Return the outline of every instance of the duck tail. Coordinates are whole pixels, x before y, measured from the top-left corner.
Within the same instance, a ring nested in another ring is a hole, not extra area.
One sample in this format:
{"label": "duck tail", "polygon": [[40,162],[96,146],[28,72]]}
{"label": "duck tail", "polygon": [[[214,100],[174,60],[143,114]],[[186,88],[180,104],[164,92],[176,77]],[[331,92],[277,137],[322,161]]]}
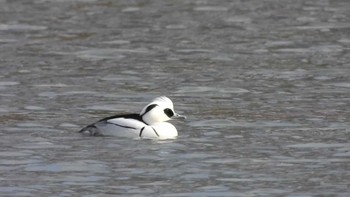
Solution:
{"label": "duck tail", "polygon": [[100,136],[102,135],[99,131],[97,127],[93,124],[91,125],[89,125],[83,128],[79,131],[79,133],[86,134],[92,136]]}

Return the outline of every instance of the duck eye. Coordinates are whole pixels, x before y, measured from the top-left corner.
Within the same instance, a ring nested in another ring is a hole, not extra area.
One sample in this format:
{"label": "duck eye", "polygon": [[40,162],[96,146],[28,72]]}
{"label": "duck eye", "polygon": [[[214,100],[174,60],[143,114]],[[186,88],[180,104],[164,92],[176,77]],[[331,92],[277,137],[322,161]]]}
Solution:
{"label": "duck eye", "polygon": [[164,112],[170,119],[173,115],[174,117],[174,113],[173,110],[172,110],[168,108],[166,108],[165,110],[164,108]]}

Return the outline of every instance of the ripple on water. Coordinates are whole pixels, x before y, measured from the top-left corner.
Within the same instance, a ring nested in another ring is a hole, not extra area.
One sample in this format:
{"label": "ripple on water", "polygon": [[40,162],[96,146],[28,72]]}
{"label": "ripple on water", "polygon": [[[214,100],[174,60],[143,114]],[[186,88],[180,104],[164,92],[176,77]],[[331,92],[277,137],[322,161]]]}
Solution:
{"label": "ripple on water", "polygon": [[[18,127],[4,127],[3,129],[4,131],[21,132],[21,133],[25,131],[32,132],[44,132],[49,133],[47,132],[58,133],[62,133],[63,131],[61,130],[52,128],[52,126],[39,123],[35,122],[23,122],[15,124]],[[32,140],[36,138],[28,138],[28,140]],[[40,142],[41,141],[45,140],[47,139],[41,138]],[[38,137],[37,139],[39,139]]]}
{"label": "ripple on water", "polygon": [[36,31],[45,30],[48,28],[45,26],[40,26],[24,24],[0,24],[0,31],[21,31],[19,32],[28,31]]}
{"label": "ripple on water", "polygon": [[39,124],[41,123],[29,122],[21,122],[23,123],[18,123],[17,126],[20,127],[36,127],[43,128],[47,128],[47,125]]}
{"label": "ripple on water", "polygon": [[350,157],[350,149],[348,152],[338,153],[337,153],[332,156],[341,157]]}
{"label": "ripple on water", "polygon": [[176,52],[186,54],[201,53],[213,53],[216,51],[209,49],[180,49],[176,50]]}
{"label": "ripple on water", "polygon": [[11,86],[21,84],[19,82],[11,81],[0,81],[0,86]]}
{"label": "ripple on water", "polygon": [[[326,30],[331,29],[339,29],[350,28],[350,24],[348,23],[325,23],[323,24],[317,24],[319,25],[314,24],[309,26],[299,26],[295,27],[298,29],[305,30],[323,30],[328,29]],[[295,28],[294,26],[293,28]]]}
{"label": "ripple on water", "polygon": [[108,75],[106,76],[101,78],[101,80],[106,81],[120,81],[121,83],[125,83],[127,81],[139,81],[140,79],[140,78],[136,76],[126,75]]}
{"label": "ripple on water", "polygon": [[92,105],[85,107],[85,109],[89,110],[93,110],[100,111],[98,110],[107,111],[119,111],[122,109],[119,106],[115,105]]}
{"label": "ripple on water", "polygon": [[227,56],[223,55],[218,55],[218,56],[210,58],[212,60],[217,61],[221,61],[225,62],[234,61],[233,59]]}
{"label": "ripple on water", "polygon": [[177,29],[181,30],[182,29],[186,29],[186,26],[182,24],[171,24],[173,25],[168,25],[167,24],[166,29],[178,30]]}
{"label": "ripple on water", "polygon": [[[42,137],[26,137],[28,138],[24,138],[22,143],[18,144],[14,144],[13,147],[16,148],[27,150],[44,149],[68,149],[72,147],[71,145],[67,145],[59,144],[52,142],[49,141],[49,139]],[[36,127],[32,127],[31,130],[37,132],[37,128]],[[23,128],[19,128],[19,131],[23,132]],[[53,132],[49,130],[45,132]]]}
{"label": "ripple on water", "polygon": [[315,46],[307,48],[282,48],[274,50],[274,51],[278,52],[289,53],[322,53],[339,53],[344,51],[343,47],[339,45],[326,45],[324,46]]}
{"label": "ripple on water", "polygon": [[123,9],[122,8],[122,12],[135,12],[140,11],[140,8],[138,7],[127,7]]}
{"label": "ripple on water", "polygon": [[25,152],[11,151],[4,151],[0,152],[0,157],[18,157],[29,156],[33,154],[29,152]]}
{"label": "ripple on water", "polygon": [[208,120],[194,121],[190,123],[189,124],[194,127],[208,127],[219,128],[238,127],[249,127],[253,128],[272,127],[300,127],[301,125],[299,124],[286,122],[278,121],[269,121],[251,122],[237,121],[233,121],[225,119],[210,119],[212,120]]}
{"label": "ripple on water", "polygon": [[[8,88],[8,86],[14,86],[20,84],[19,82],[9,81],[0,81],[0,90],[4,90]],[[9,93],[8,95],[10,95]]]}
{"label": "ripple on water", "polygon": [[81,95],[98,95],[98,92],[92,91],[68,91],[60,93],[48,91],[44,91],[46,92],[40,92],[38,95],[38,96],[43,97],[54,98],[58,96],[64,96]]}
{"label": "ripple on water", "polygon": [[347,44],[350,43],[350,39],[346,38],[342,38],[338,40],[338,42]]}
{"label": "ripple on water", "polygon": [[308,53],[312,52],[310,50],[310,48],[279,48],[281,49],[277,49],[274,51],[285,53]]}
{"label": "ripple on water", "polygon": [[0,161],[0,165],[13,165],[28,164],[38,163],[42,161],[41,160],[29,159],[5,159],[7,160],[2,160]]}
{"label": "ripple on water", "polygon": [[3,194],[9,194],[9,196],[13,196],[15,194],[16,194],[15,196],[33,196],[32,192],[36,191],[34,189],[30,189],[21,187],[0,187],[0,193]]}
{"label": "ripple on water", "polygon": [[102,48],[100,49],[92,49],[81,51],[76,52],[73,54],[82,59],[93,60],[113,59],[119,60],[124,58],[127,57],[123,54],[149,54],[153,52],[145,48],[133,49],[116,49],[110,48],[112,49],[106,48]]}
{"label": "ripple on water", "polygon": [[92,91],[68,91],[58,94],[59,95],[65,96],[78,95],[98,95],[98,92]]}
{"label": "ripple on water", "polygon": [[79,128],[80,126],[75,124],[69,123],[62,123],[58,126],[66,128]]}
{"label": "ripple on water", "polygon": [[264,44],[268,47],[276,47],[289,46],[294,44],[294,42],[290,41],[285,41],[281,40],[283,41],[268,41]]}
{"label": "ripple on water", "polygon": [[17,40],[13,39],[0,39],[0,43],[10,43],[17,42]]}
{"label": "ripple on water", "polygon": [[25,171],[36,172],[89,172],[102,173],[106,173],[109,171],[108,166],[104,163],[99,161],[93,160],[74,160],[76,161],[64,162],[60,162],[49,164],[40,164],[28,165],[25,169]]}
{"label": "ripple on water", "polygon": [[36,111],[40,111],[45,110],[47,109],[42,107],[36,106],[25,106],[24,109]]}
{"label": "ripple on water", "polygon": [[198,93],[201,93],[213,95],[217,95],[218,93],[223,94],[234,94],[247,93],[250,91],[242,88],[231,88],[233,87],[227,88],[222,88],[203,86],[182,86],[184,87],[179,87],[178,90],[175,91],[175,93],[180,94],[184,94],[188,95],[192,93],[195,95],[198,95]]}
{"label": "ripple on water", "polygon": [[220,11],[218,12],[223,11],[228,11],[229,8],[228,7],[218,6],[199,6],[197,7],[196,7],[192,10],[197,11]]}
{"label": "ripple on water", "polygon": [[72,147],[73,146],[65,145],[60,145],[49,142],[38,142],[34,143],[26,143],[19,145],[14,146],[17,148],[24,149],[68,149]]}
{"label": "ripple on water", "polygon": [[326,143],[301,143],[303,144],[298,144],[288,145],[285,147],[292,148],[337,148],[342,147],[349,146],[349,144],[343,143],[336,143],[332,144]]}
{"label": "ripple on water", "polygon": [[197,121],[193,121],[189,123],[187,123],[194,127],[217,127],[221,128],[221,127],[225,128],[226,127],[231,127],[235,126],[235,122],[229,120],[223,119],[214,119],[210,120],[205,120]]}
{"label": "ripple on water", "polygon": [[48,91],[44,91],[46,92],[41,92],[37,95],[41,97],[55,98],[58,94],[59,93]]}
{"label": "ripple on water", "polygon": [[[73,0],[73,2],[78,3],[78,2],[93,3],[99,1],[97,0]],[[72,0],[41,0],[41,2],[51,2],[49,1],[54,2],[72,2]]]}
{"label": "ripple on water", "polygon": [[251,23],[252,19],[248,17],[244,16],[236,16],[232,17],[226,18],[223,20],[228,23]]}
{"label": "ripple on water", "polygon": [[114,59],[119,60],[124,58],[126,56],[117,53],[114,49],[89,49],[91,50],[79,51],[81,52],[76,52],[75,55],[79,58],[87,60],[97,60],[110,59]]}
{"label": "ripple on water", "polygon": [[70,86],[69,85],[61,83],[57,83],[55,84],[37,84],[32,86],[37,87],[50,87],[48,88],[55,87],[63,87],[61,88],[66,87]]}
{"label": "ripple on water", "polygon": [[162,196],[167,197],[185,197],[183,196],[200,197],[207,196],[214,197],[224,197],[241,196],[248,196],[243,193],[228,191],[220,192],[222,191],[214,191],[208,192],[210,191],[197,192],[193,191],[188,193],[184,192],[170,193],[162,195]]}
{"label": "ripple on water", "polygon": [[331,85],[338,87],[350,88],[350,83],[332,83]]}
{"label": "ripple on water", "polygon": [[340,45],[323,45],[319,46],[314,46],[309,49],[313,52],[324,53],[338,53],[343,52],[344,48]]}
{"label": "ripple on water", "polygon": [[113,44],[117,45],[130,44],[130,41],[128,40],[112,40],[110,41],[106,41],[102,43],[107,44]]}

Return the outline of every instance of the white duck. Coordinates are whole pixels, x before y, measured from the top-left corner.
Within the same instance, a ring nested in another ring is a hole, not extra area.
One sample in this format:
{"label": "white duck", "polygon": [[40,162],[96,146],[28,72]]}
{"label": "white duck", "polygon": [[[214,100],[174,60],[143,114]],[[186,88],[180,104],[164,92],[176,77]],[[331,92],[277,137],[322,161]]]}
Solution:
{"label": "white duck", "polygon": [[150,103],[143,108],[140,114],[133,114],[117,115],[109,117],[104,118],[80,130],[81,133],[87,133],[93,136],[107,136],[130,137],[155,138],[163,139],[174,138],[179,135],[178,134],[177,130],[171,123],[165,122],[173,118],[185,118],[187,117],[175,113],[172,101],[168,98],[164,96],[156,98]]}

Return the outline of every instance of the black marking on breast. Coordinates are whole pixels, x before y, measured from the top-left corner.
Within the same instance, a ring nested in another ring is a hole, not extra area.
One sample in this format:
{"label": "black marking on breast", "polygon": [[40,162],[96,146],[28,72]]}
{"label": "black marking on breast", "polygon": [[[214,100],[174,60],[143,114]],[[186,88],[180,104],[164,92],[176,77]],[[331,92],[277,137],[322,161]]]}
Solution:
{"label": "black marking on breast", "polygon": [[173,110],[169,109],[171,108],[166,108],[165,110],[164,108],[164,112],[170,119],[173,115],[174,117],[174,113]]}
{"label": "black marking on breast", "polygon": [[145,128],[144,126],[140,131],[139,136],[140,138],[142,135],[142,133]]}
{"label": "black marking on breast", "polygon": [[158,137],[159,137],[159,135],[156,130],[152,127],[153,130]]}

